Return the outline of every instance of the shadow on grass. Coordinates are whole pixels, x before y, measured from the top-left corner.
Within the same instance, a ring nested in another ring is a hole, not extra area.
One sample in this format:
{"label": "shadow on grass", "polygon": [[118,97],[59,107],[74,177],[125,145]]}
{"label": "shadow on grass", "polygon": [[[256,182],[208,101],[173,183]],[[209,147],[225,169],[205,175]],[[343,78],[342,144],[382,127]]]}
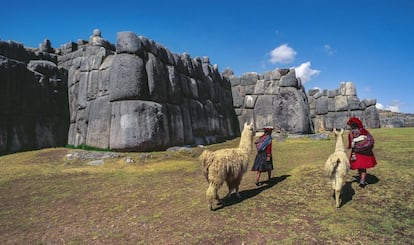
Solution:
{"label": "shadow on grass", "polygon": [[[379,182],[379,179],[374,175],[367,173],[366,178],[366,182],[369,184],[375,184]],[[359,180],[359,176],[357,175],[355,176],[353,176],[353,181],[351,182],[358,182]]]}
{"label": "shadow on grass", "polygon": [[[347,181],[344,186],[341,193],[341,199],[342,201],[340,206],[342,207],[352,200],[353,196],[355,195],[355,191],[352,187],[352,183],[354,182],[358,182],[358,180],[353,180],[355,181]],[[366,181],[369,185],[378,183],[379,181],[379,180],[375,175],[367,174],[366,179]],[[355,178],[359,176],[354,176],[354,178]],[[335,199],[335,197],[333,194],[333,198]]]}
{"label": "shadow on grass", "polygon": [[366,180],[368,184],[375,184],[379,182],[379,179],[374,175],[368,174],[367,172]]}
{"label": "shadow on grass", "polygon": [[214,209],[214,211],[222,209],[222,208],[231,206],[240,203],[245,200],[253,197],[257,195],[263,191],[271,188],[275,185],[291,176],[292,175],[284,175],[277,177],[273,177],[269,180],[264,182],[260,182],[263,184],[257,188],[248,190],[245,190],[240,192],[241,198],[239,199],[234,193],[229,197],[222,200],[225,204]]}
{"label": "shadow on grass", "polygon": [[[352,181],[347,181],[344,186],[341,193],[341,202],[340,207],[342,207],[352,200],[353,196],[355,195],[355,191],[352,187]],[[333,198],[335,199],[335,197],[333,194]]]}

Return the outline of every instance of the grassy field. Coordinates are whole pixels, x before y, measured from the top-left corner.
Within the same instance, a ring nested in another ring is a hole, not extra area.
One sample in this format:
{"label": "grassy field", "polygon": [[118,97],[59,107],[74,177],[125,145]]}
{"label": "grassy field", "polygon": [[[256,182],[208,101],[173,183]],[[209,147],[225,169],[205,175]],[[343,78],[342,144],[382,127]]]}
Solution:
{"label": "grassy field", "polygon": [[[122,153],[135,161],[131,164],[125,163],[124,157],[105,160],[104,164],[97,166],[86,165],[89,160],[66,160],[65,155],[75,150],[64,148],[55,148],[0,156],[0,244],[365,244],[414,244],[414,128],[397,129],[370,129],[376,140],[375,153],[379,164],[374,168],[368,170],[368,186],[361,188],[351,180],[356,171],[350,171],[344,190],[342,207],[338,209],[334,207],[333,193],[323,170],[325,160],[335,147],[332,133],[329,140],[314,140],[307,138],[289,138],[283,141],[274,140],[273,147],[275,169],[271,181],[258,187],[254,183],[255,173],[248,171],[244,177],[241,186],[241,201],[233,197],[226,200],[227,205],[215,211],[210,211],[205,200],[205,192],[208,186],[202,174],[197,158],[203,149],[195,148],[190,152],[168,152]],[[211,145],[208,149],[217,149],[237,146],[239,138],[221,144]],[[224,185],[220,191],[220,196],[225,196],[227,189]],[[251,156],[253,162],[254,151]]]}

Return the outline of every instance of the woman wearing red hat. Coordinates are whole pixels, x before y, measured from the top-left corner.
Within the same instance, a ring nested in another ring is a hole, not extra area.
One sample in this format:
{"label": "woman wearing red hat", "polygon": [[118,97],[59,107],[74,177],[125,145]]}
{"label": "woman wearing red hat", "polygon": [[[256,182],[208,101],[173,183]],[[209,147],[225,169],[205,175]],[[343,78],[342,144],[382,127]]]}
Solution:
{"label": "woman wearing red hat", "polygon": [[373,152],[374,143],[374,139],[370,133],[364,128],[362,123],[359,119],[355,117],[351,117],[347,122],[351,129],[348,136],[348,146],[351,150],[350,164],[351,166],[350,168],[354,170],[358,170],[359,176],[359,186],[364,187],[368,184],[366,181],[366,177],[367,173],[366,169],[375,167],[377,163],[376,159]]}
{"label": "woman wearing red hat", "polygon": [[260,184],[259,180],[262,172],[267,172],[268,174],[268,180],[270,180],[271,176],[271,171],[273,170],[272,153],[272,139],[271,135],[272,133],[273,127],[269,126],[267,126],[263,128],[265,133],[261,136],[260,136],[258,140],[254,142],[256,144],[257,152],[258,150],[252,169],[250,170],[255,171],[257,171],[256,178],[256,185],[259,186]]}

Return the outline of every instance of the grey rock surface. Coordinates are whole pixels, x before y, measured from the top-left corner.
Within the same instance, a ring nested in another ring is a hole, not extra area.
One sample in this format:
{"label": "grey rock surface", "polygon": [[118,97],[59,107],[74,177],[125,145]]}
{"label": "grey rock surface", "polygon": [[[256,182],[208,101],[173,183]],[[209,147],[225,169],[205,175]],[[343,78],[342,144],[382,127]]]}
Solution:
{"label": "grey rock surface", "polygon": [[94,32],[89,42],[78,41],[78,49],[70,44],[61,47],[58,66],[68,71],[68,86],[70,117],[70,124],[68,139],[70,145],[78,146],[84,144],[90,146],[121,151],[149,151],[166,149],[170,146],[214,143],[240,135],[239,125],[233,108],[230,82],[219,73],[217,65],[211,65],[208,57],[193,58],[188,54],[174,54],[161,45],[149,39],[130,32],[117,33],[117,45],[98,45],[94,42],[102,38],[101,33]]}
{"label": "grey rock surface", "polygon": [[309,133],[313,132],[313,126],[310,118],[308,100],[300,81],[296,77],[294,69],[277,69],[272,72],[261,75],[254,73],[247,73],[239,77],[235,77],[232,72],[227,71],[228,78],[231,82],[233,103],[239,121],[240,127],[246,122],[253,122],[255,126],[256,130],[261,130],[266,124],[274,127],[276,131],[294,133]]}
{"label": "grey rock surface", "polygon": [[49,41],[41,44],[42,50],[36,49],[26,49],[23,45],[13,42],[8,42],[0,41],[0,154],[10,152],[38,149],[49,147],[62,146],[67,143],[67,134],[69,126],[68,92],[67,89],[67,71],[63,69],[58,68],[55,58],[54,52]]}
{"label": "grey rock surface", "polygon": [[349,117],[357,117],[361,119],[365,127],[370,128],[380,128],[380,121],[375,99],[366,99],[361,101],[357,96],[357,91],[353,82],[341,82],[339,88],[334,90],[325,90],[313,89],[308,91],[308,97],[310,112],[315,132],[331,131],[334,128],[346,128],[346,122]]}

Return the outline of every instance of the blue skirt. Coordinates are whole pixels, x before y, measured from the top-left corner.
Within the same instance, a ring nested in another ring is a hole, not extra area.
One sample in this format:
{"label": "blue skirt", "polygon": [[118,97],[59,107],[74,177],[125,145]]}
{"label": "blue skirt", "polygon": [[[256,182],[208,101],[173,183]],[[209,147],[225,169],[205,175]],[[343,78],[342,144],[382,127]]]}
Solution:
{"label": "blue skirt", "polygon": [[273,170],[273,164],[272,157],[270,157],[270,161],[266,161],[267,154],[264,150],[263,152],[258,152],[257,154],[253,165],[251,171],[255,171],[266,172]]}

